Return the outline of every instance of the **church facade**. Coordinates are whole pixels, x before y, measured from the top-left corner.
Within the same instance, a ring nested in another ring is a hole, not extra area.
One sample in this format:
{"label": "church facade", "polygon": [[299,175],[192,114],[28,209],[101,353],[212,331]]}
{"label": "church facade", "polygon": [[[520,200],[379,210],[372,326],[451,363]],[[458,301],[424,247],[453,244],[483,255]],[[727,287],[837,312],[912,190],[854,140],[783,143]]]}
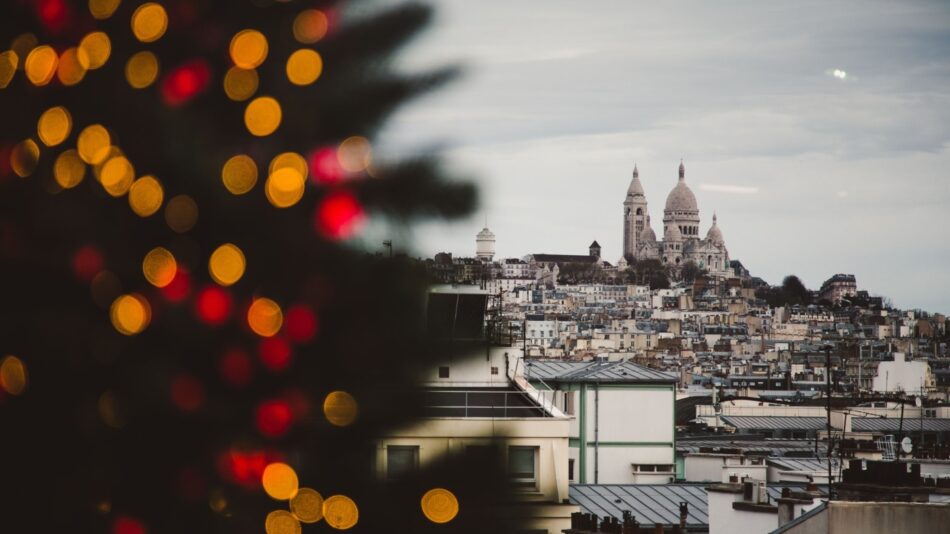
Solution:
{"label": "church facade", "polygon": [[659,241],[652,227],[647,202],[636,165],[623,204],[624,217],[623,232],[623,257],[628,260],[656,259],[670,266],[679,266],[691,261],[711,274],[725,276],[731,273],[729,266],[729,255],[714,213],[712,223],[705,236],[701,238],[699,210],[695,196],[685,181],[685,166],[680,162],[678,182],[667,197],[663,215],[663,239]]}

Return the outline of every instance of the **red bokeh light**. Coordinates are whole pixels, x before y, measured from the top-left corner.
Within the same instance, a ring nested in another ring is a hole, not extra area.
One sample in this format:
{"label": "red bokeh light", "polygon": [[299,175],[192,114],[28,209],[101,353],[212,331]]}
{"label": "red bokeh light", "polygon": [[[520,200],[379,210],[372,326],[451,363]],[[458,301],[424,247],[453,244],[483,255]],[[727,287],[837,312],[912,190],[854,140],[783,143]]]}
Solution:
{"label": "red bokeh light", "polygon": [[195,411],[203,405],[205,397],[204,389],[200,381],[191,375],[185,374],[178,374],[171,382],[170,394],[173,404],[180,409],[187,412]]}
{"label": "red bokeh light", "polygon": [[72,265],[75,276],[80,280],[85,282],[89,282],[103,269],[103,257],[96,247],[88,245],[80,248],[74,253],[72,260]]}
{"label": "red bokeh light", "polygon": [[258,407],[255,414],[255,422],[258,430],[263,436],[274,438],[285,435],[289,429],[293,421],[293,415],[289,403],[285,400],[279,399],[263,401]]}
{"label": "red bokeh light", "polygon": [[288,309],[285,315],[285,330],[290,340],[295,343],[305,343],[311,341],[316,335],[318,328],[317,316],[307,305],[295,305]]}
{"label": "red bokeh light", "polygon": [[345,191],[337,191],[326,196],[315,211],[315,226],[317,231],[327,237],[334,239],[344,239],[352,236],[359,230],[365,218],[363,208],[354,195]]}
{"label": "red bokeh light", "polygon": [[219,372],[225,382],[235,387],[242,387],[247,385],[251,380],[253,373],[253,368],[251,359],[242,349],[234,348],[229,350],[220,358],[219,365]]}
{"label": "red bokeh light", "polygon": [[211,78],[210,68],[205,60],[196,59],[187,62],[175,68],[166,74],[162,81],[160,91],[164,102],[171,107],[179,107],[207,89]]}
{"label": "red bokeh light", "polygon": [[313,181],[318,184],[330,184],[338,182],[343,179],[346,173],[340,164],[337,155],[337,149],[330,147],[325,147],[314,150],[311,154],[309,160],[310,170]]}
{"label": "red bokeh light", "polygon": [[119,516],[113,521],[112,530],[112,534],[146,534],[147,531],[143,524],[138,520],[129,516]]}
{"label": "red bokeh light", "polygon": [[174,303],[180,302],[188,296],[191,288],[191,282],[190,277],[187,271],[179,266],[171,282],[160,290],[165,299]]}
{"label": "red bokeh light", "polygon": [[213,326],[217,326],[226,322],[230,315],[232,306],[232,297],[227,291],[217,286],[213,286],[209,285],[202,289],[198,294],[195,301],[195,310],[198,317],[201,321]]}
{"label": "red bokeh light", "polygon": [[278,452],[259,450],[243,450],[231,449],[221,453],[218,457],[217,462],[218,471],[222,478],[241,485],[248,489],[259,489],[264,469],[269,463],[283,461],[283,457]]}
{"label": "red bokeh light", "polygon": [[262,339],[258,348],[260,361],[264,367],[274,372],[278,372],[286,370],[291,364],[293,355],[291,346],[286,340],[278,336]]}
{"label": "red bokeh light", "polygon": [[56,34],[60,33],[67,25],[72,17],[70,6],[63,0],[37,0],[33,3],[37,15],[44,27],[50,32]]}
{"label": "red bokeh light", "polygon": [[288,388],[282,396],[287,402],[290,407],[294,420],[299,421],[306,419],[309,415],[311,408],[311,404],[310,399],[302,389],[298,388]]}

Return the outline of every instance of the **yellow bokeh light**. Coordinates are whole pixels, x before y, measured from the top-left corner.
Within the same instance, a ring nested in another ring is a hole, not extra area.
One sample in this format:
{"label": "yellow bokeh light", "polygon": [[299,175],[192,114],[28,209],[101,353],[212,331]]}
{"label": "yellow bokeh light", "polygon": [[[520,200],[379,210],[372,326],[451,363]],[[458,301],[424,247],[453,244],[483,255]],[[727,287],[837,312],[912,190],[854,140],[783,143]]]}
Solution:
{"label": "yellow bokeh light", "polygon": [[459,502],[455,495],[449,490],[442,488],[435,488],[426,492],[421,499],[421,507],[424,515],[432,522],[441,524],[449,522],[456,517],[459,511]]}
{"label": "yellow bokeh light", "polygon": [[326,419],[332,424],[336,426],[349,426],[357,419],[359,411],[358,405],[354,397],[348,393],[343,391],[333,391],[326,396],[323,405],[323,411]]}
{"label": "yellow bokeh light", "polygon": [[293,498],[297,494],[298,488],[298,477],[294,469],[285,463],[275,462],[266,466],[263,472],[262,479],[262,485],[266,493],[271,497],[277,500],[288,500]]}
{"label": "yellow bokeh light", "polygon": [[167,286],[173,279],[177,271],[177,263],[173,254],[168,250],[162,247],[156,247],[147,253],[143,260],[142,267],[143,275],[149,283],[159,288]]}
{"label": "yellow bokeh light", "polygon": [[12,50],[8,50],[0,53],[0,89],[6,88],[12,80],[19,64],[19,56]]}
{"label": "yellow bokeh light", "polygon": [[116,146],[110,146],[103,150],[104,156],[100,162],[100,163],[92,165],[93,172],[96,180],[101,181],[102,172],[106,164],[112,159],[116,157],[124,156],[124,153]]}
{"label": "yellow bokeh light", "polygon": [[164,191],[160,182],[154,176],[144,176],[134,181],[130,187],[128,200],[132,211],[141,217],[147,217],[152,215],[160,209],[164,198]]}
{"label": "yellow bokeh light", "polygon": [[293,26],[293,33],[295,38],[301,43],[310,44],[317,42],[326,35],[328,28],[328,19],[324,13],[316,9],[307,9],[300,12],[295,18]]}
{"label": "yellow bokeh light", "polygon": [[61,153],[57,158],[54,164],[54,177],[58,185],[65,189],[68,189],[77,186],[84,179],[86,171],[86,166],[80,157],[77,151],[71,149]]}
{"label": "yellow bokeh light", "polygon": [[230,243],[227,243],[218,247],[212,254],[209,260],[209,272],[213,280],[217,283],[223,286],[229,286],[239,281],[245,272],[246,260],[244,255],[240,248]]}
{"label": "yellow bokeh light", "polygon": [[293,206],[302,198],[305,188],[305,180],[301,174],[295,169],[291,167],[283,167],[269,175],[265,183],[265,195],[269,202],[274,206],[280,208],[287,208]]}
{"label": "yellow bokeh light", "polygon": [[294,516],[304,523],[314,523],[320,521],[323,516],[323,499],[320,493],[311,488],[300,488],[297,493],[290,501],[290,509]]}
{"label": "yellow bokeh light", "polygon": [[103,66],[107,61],[111,54],[111,43],[110,39],[106,33],[99,31],[87,34],[80,42],[79,49],[85,54],[80,56],[80,60],[84,59],[87,63],[82,66],[89,70],[94,70]]}
{"label": "yellow bokeh light", "polygon": [[257,71],[253,69],[245,69],[235,66],[229,69],[224,78],[223,84],[225,92],[229,99],[236,101],[244,101],[251,97],[257,90],[259,83],[259,77]]}
{"label": "yellow bokeh light", "polygon": [[35,35],[31,33],[24,33],[17,36],[11,43],[10,48],[21,61],[21,62],[18,68],[23,69],[22,61],[29,53],[32,50],[38,45],[38,41]]}
{"label": "yellow bokeh light", "polygon": [[113,197],[118,197],[127,193],[133,182],[135,175],[134,169],[130,161],[123,156],[116,156],[108,160],[103,166],[99,178],[104,189]]}
{"label": "yellow bokeh light", "polygon": [[298,153],[294,152],[284,152],[273,158],[269,165],[269,173],[273,173],[280,169],[289,167],[295,170],[299,173],[306,179],[308,175],[308,165],[304,157]]}
{"label": "yellow bokeh light", "polygon": [[26,389],[28,378],[27,369],[23,362],[15,356],[7,355],[0,363],[0,388],[12,395],[20,395]]}
{"label": "yellow bokeh light", "polygon": [[268,43],[266,37],[260,32],[256,30],[246,29],[235,34],[231,41],[229,49],[231,58],[235,65],[244,69],[252,69],[257,67],[266,59],[268,52]]}
{"label": "yellow bokeh light", "polygon": [[111,145],[111,138],[107,130],[102,126],[98,124],[94,124],[87,127],[79,134],[77,142],[77,148],[80,156],[86,163],[93,164],[103,163],[109,154],[108,150]]}
{"label": "yellow bokeh light", "polygon": [[168,18],[164,7],[159,4],[152,2],[148,2],[138,7],[133,13],[131,21],[132,30],[137,39],[143,42],[152,42],[158,40],[166,31],[168,23]]}
{"label": "yellow bokeh light", "polygon": [[42,114],[39,119],[37,125],[37,130],[38,136],[42,142],[48,146],[54,146],[63,142],[68,136],[71,131],[72,125],[72,120],[68,111],[63,106],[58,106],[49,109]]}
{"label": "yellow bokeh light", "polygon": [[342,168],[348,172],[359,172],[365,170],[372,163],[372,152],[370,144],[366,138],[359,136],[353,136],[346,139],[339,145],[337,154],[339,162]]}
{"label": "yellow bokeh light", "polygon": [[186,195],[179,195],[170,199],[165,209],[165,216],[166,222],[171,229],[178,233],[185,233],[192,229],[196,223],[198,218],[198,206],[192,198]]}
{"label": "yellow bokeh light", "polygon": [[56,71],[58,60],[58,56],[54,49],[46,44],[35,48],[27,55],[25,62],[25,70],[27,77],[33,85],[42,86],[48,84],[52,79]]}
{"label": "yellow bokeh light", "polygon": [[282,325],[283,317],[281,309],[279,305],[271,299],[263,298],[255,298],[248,310],[247,315],[248,324],[253,332],[263,337],[271,337],[277,334]]}
{"label": "yellow bokeh light", "polygon": [[108,18],[113,14],[120,4],[121,0],[89,0],[89,10],[93,17],[100,20]]}
{"label": "yellow bokeh light", "polygon": [[134,335],[140,333],[149,325],[151,317],[151,310],[148,301],[140,295],[134,294],[127,294],[119,297],[113,302],[110,311],[110,318],[116,330],[125,335]]}
{"label": "yellow bokeh light", "polygon": [[258,176],[258,172],[257,167],[253,159],[246,155],[241,154],[232,157],[226,162],[222,168],[222,181],[227,190],[233,194],[238,195],[244,194],[251,190],[256,183]]}
{"label": "yellow bokeh light", "polygon": [[133,88],[140,89],[148,87],[154,82],[158,75],[159,69],[158,59],[152,52],[146,51],[142,51],[133,55],[128,61],[125,68],[125,75],[128,82]]}
{"label": "yellow bokeh light", "polygon": [[40,155],[40,149],[36,142],[31,139],[26,139],[13,147],[10,154],[10,164],[13,171],[20,177],[26,177],[32,174],[36,168]]}
{"label": "yellow bokeh light", "polygon": [[247,105],[244,116],[245,124],[250,133],[256,136],[265,136],[274,132],[281,123],[282,115],[280,104],[273,97],[258,97],[253,100]]}
{"label": "yellow bokeh light", "polygon": [[323,64],[321,57],[316,51],[309,49],[301,49],[294,52],[289,58],[286,65],[286,73],[290,82],[296,85],[307,85],[316,81],[322,72]]}
{"label": "yellow bokeh light", "polygon": [[57,77],[62,84],[66,86],[72,86],[77,84],[82,81],[86,73],[89,62],[88,56],[86,52],[78,48],[73,47],[66,50],[60,57],[57,72]]}
{"label": "yellow bokeh light", "polygon": [[357,524],[358,520],[358,509],[355,502],[347,496],[341,495],[335,495],[326,499],[323,504],[323,515],[328,525],[335,529],[342,530],[346,530],[351,528]]}
{"label": "yellow bokeh light", "polygon": [[301,534],[301,526],[298,520],[289,512],[285,510],[277,510],[269,513],[265,520],[265,530],[266,534]]}

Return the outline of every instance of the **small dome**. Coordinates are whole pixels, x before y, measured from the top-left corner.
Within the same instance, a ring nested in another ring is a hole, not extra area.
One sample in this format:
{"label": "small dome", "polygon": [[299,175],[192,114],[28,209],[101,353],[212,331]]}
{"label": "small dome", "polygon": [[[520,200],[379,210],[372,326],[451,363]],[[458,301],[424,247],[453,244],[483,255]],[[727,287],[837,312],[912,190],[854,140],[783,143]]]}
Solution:
{"label": "small dome", "polygon": [[477,238],[482,239],[494,239],[495,235],[486,227],[481,231],[477,234]]}
{"label": "small dome", "polygon": [[676,224],[671,224],[667,226],[667,228],[664,237],[664,241],[682,241],[682,235],[678,228]]}
{"label": "small dome", "polygon": [[646,243],[657,243],[656,235],[651,225],[650,217],[648,215],[646,222],[646,224],[639,237],[640,241]]}
{"label": "small dome", "polygon": [[632,179],[628,188],[627,195],[628,197],[633,196],[638,196],[642,197],[646,195],[645,194],[642,184],[640,181],[637,166],[635,165],[633,172]]}
{"label": "small dome", "polygon": [[706,237],[706,239],[714,243],[719,244],[724,243],[723,235],[717,224],[717,218],[715,214],[713,216],[713,221],[712,225],[708,231]]}
{"label": "small dome", "polygon": [[689,187],[685,184],[685,168],[681,162],[679,170],[679,180],[676,186],[672,189],[667,198],[665,208],[666,211],[694,211],[698,212],[698,205],[695,196]]}

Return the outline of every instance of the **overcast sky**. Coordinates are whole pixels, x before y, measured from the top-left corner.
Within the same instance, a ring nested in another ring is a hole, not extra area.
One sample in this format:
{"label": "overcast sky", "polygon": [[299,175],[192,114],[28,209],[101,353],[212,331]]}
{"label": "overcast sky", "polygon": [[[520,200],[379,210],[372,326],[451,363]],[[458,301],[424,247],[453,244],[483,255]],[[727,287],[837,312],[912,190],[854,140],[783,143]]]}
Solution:
{"label": "overcast sky", "polygon": [[622,205],[634,163],[638,164],[655,229],[660,235],[662,211],[683,157],[687,182],[697,196],[704,235],[715,210],[731,256],[773,285],[794,272],[812,289],[835,272],[855,273],[860,287],[892,298],[897,306],[950,312],[950,247],[947,236],[950,208],[950,1],[895,1],[682,2],[529,0],[435,0],[436,23],[403,54],[403,65],[411,70],[455,62],[465,66],[465,76],[453,85],[402,110],[381,137],[382,145],[398,153],[410,146],[442,145],[454,171],[476,178],[481,190],[481,208],[469,220],[418,227],[411,254],[429,256],[441,250],[470,257],[485,217],[497,238],[497,257],[520,257],[533,252],[584,253],[595,238],[609,262],[621,257]]}

